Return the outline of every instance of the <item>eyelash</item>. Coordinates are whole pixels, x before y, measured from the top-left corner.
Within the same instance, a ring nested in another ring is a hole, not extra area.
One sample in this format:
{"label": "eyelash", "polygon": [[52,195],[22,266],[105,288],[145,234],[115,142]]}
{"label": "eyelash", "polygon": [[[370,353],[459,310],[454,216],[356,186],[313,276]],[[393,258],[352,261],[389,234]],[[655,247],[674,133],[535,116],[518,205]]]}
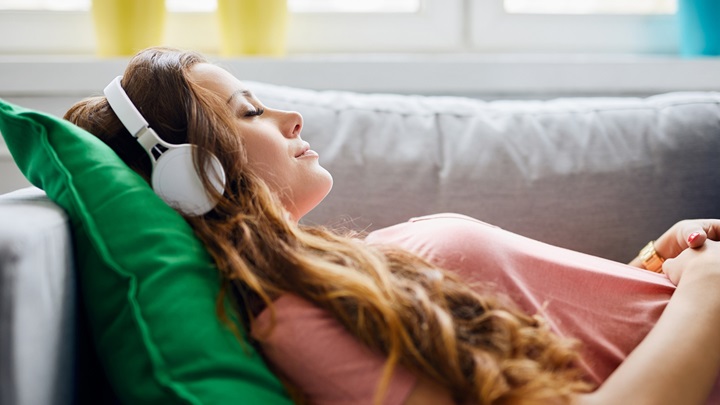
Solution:
{"label": "eyelash", "polygon": [[247,117],[251,117],[260,116],[264,113],[264,109],[262,108],[260,108],[258,109],[246,112],[244,116]]}

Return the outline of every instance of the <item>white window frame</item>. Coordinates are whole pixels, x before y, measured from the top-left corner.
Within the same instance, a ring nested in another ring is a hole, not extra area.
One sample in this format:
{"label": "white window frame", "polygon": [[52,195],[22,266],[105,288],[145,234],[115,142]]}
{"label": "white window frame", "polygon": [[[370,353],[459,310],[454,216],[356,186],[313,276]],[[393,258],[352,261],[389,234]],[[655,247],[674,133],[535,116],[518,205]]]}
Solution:
{"label": "white window frame", "polygon": [[[416,13],[292,13],[289,18],[288,35],[288,53],[405,52],[454,51],[461,49],[465,38],[461,22],[463,18],[464,0],[422,0],[421,9]],[[84,11],[9,11],[0,11],[0,54],[93,54],[95,50],[94,30],[90,12]],[[167,19],[165,44],[215,54],[219,52],[219,35],[214,13],[179,13],[169,12]]]}
{"label": "white window frame", "polygon": [[469,18],[469,41],[474,51],[491,53],[496,52],[591,53],[676,54],[678,47],[678,32],[674,16],[670,15],[565,15],[543,14],[509,14],[504,11],[503,0],[466,0],[470,3]]}

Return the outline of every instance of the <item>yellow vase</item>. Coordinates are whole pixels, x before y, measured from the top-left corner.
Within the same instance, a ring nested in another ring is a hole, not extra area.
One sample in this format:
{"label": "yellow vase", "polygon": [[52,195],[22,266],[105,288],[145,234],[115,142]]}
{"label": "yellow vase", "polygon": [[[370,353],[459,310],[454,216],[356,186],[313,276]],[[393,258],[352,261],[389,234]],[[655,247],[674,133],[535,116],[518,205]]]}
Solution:
{"label": "yellow vase", "polygon": [[286,53],[287,14],[287,0],[218,0],[218,7],[217,12],[221,36],[221,54],[225,56],[254,55],[281,56]]}
{"label": "yellow vase", "polygon": [[162,45],[165,28],[165,19],[166,13],[164,0],[92,0],[92,12],[95,28],[97,44],[97,54],[102,57],[124,56],[133,55],[143,49],[152,46]]}

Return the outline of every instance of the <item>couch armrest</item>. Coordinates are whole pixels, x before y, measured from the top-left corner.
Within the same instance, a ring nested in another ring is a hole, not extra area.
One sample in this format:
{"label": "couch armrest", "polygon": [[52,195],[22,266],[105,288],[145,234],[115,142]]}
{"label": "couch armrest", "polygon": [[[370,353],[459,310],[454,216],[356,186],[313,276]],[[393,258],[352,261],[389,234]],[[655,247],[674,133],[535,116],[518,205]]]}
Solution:
{"label": "couch armrest", "polygon": [[63,211],[45,197],[43,192],[33,187],[0,196],[0,403],[24,405],[39,404],[69,404],[73,402],[73,392],[75,337],[75,282],[72,267],[72,252],[68,221]]}

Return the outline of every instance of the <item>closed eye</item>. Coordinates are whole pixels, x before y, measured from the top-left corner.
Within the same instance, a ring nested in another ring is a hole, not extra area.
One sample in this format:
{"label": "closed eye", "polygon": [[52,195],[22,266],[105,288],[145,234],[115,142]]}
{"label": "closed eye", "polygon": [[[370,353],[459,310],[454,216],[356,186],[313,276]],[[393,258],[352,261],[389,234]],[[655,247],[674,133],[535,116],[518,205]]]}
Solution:
{"label": "closed eye", "polygon": [[246,117],[251,117],[260,116],[264,113],[264,109],[262,108],[257,109],[248,111],[243,115]]}

